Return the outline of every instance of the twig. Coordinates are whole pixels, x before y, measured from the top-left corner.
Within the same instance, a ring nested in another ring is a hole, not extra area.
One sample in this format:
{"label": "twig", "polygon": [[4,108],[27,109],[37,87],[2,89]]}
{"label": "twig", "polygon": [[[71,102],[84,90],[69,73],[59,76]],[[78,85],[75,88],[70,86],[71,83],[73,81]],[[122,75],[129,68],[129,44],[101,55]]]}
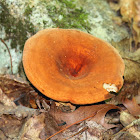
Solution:
{"label": "twig", "polygon": [[48,140],[58,134],[69,128],[74,125],[86,120],[93,117],[100,112],[100,111],[105,109],[106,107],[106,106],[102,108],[95,112],[91,115],[83,119],[79,120],[72,124],[67,126],[67,127],[64,128],[52,135],[48,138],[45,140]]}
{"label": "twig", "polygon": [[135,63],[140,64],[140,63],[135,60],[130,59],[128,58],[122,57],[123,59],[134,62]]}
{"label": "twig", "polygon": [[72,124],[67,126],[67,127],[64,128],[52,135],[48,138],[45,140],[48,140],[58,134],[69,128],[74,125],[79,123],[90,118],[95,116],[98,112],[95,112],[95,113],[87,117],[76,122]]}
{"label": "twig", "polygon": [[127,131],[129,128],[135,125],[139,125],[140,123],[140,119],[136,119],[138,120],[135,120],[131,123],[125,127],[117,133],[112,136],[111,139],[115,138],[116,136],[120,134],[120,135]]}
{"label": "twig", "polygon": [[81,130],[69,137],[63,140],[67,140],[83,132],[88,129],[88,126],[85,127],[81,129]]}
{"label": "twig", "polygon": [[67,127],[64,128],[52,135],[48,138],[45,140],[48,140],[58,134],[69,128],[74,125],[79,123],[83,121],[93,117],[97,114],[99,114],[97,113],[104,109],[107,107],[104,107],[101,109],[89,116],[76,122],[72,124],[67,126]]}
{"label": "twig", "polygon": [[3,44],[4,44],[8,51],[10,58],[11,70],[12,75],[13,74],[12,61],[12,57],[9,49],[7,45],[1,37],[0,39]]}

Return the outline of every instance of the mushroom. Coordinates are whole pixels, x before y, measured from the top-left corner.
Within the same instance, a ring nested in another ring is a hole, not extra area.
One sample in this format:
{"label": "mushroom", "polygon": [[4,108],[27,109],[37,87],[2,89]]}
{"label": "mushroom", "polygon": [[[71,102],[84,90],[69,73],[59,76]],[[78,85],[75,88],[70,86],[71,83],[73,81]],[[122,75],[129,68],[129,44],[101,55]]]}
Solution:
{"label": "mushroom", "polygon": [[51,29],[47,29],[40,31],[36,34],[27,40],[24,47],[23,56],[23,64],[25,72],[28,78],[33,85],[42,93],[46,96],[55,100],[65,102],[70,102],[76,104],[89,104],[99,102],[113,97],[113,94],[110,94],[111,91],[118,92],[121,88],[123,84],[124,64],[123,60],[119,54],[116,49],[106,42],[91,35],[78,30],[72,29],[67,29],[53,28]]}

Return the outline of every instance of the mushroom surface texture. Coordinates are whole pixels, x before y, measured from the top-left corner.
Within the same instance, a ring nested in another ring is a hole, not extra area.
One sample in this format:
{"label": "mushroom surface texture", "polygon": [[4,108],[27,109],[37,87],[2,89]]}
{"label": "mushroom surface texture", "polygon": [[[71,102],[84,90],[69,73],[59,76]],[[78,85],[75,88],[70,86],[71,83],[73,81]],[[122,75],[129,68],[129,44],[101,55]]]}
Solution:
{"label": "mushroom surface texture", "polygon": [[106,42],[91,35],[78,30],[72,29],[67,29],[53,28],[51,29],[47,29],[40,31],[36,34],[27,40],[24,47],[23,56],[23,64],[25,72],[28,78],[33,85],[42,93],[46,96],[53,99],[58,101],[69,102],[76,104],[89,104],[99,102],[110,98],[114,95],[109,92],[118,92],[121,88],[123,84],[123,78],[124,70],[125,66],[123,61],[116,49]]}

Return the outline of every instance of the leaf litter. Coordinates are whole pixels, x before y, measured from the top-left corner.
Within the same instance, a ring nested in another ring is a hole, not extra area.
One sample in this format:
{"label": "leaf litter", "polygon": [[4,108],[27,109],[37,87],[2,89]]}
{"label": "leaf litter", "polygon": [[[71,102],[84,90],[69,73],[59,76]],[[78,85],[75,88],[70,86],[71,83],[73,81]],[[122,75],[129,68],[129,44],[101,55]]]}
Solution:
{"label": "leaf litter", "polygon": [[[107,104],[101,103],[103,104],[87,105],[77,106],[69,104],[58,105],[59,103],[48,99],[35,91],[33,87],[23,80],[14,77],[10,75],[8,76],[0,76],[0,89],[1,87],[0,94],[0,113],[1,117],[0,119],[1,129],[0,133],[5,134],[1,136],[3,140],[5,136],[9,138],[17,137],[23,139],[27,138],[44,140],[47,139],[53,140],[54,139],[76,139],[78,138],[83,139],[87,138],[88,139],[92,138],[109,139],[113,139],[119,135],[120,135],[119,131],[125,130],[128,126],[133,128],[133,130],[128,129],[130,134],[134,134],[138,139],[138,130],[134,126],[134,124],[138,126],[139,122],[139,106],[133,98],[132,100],[126,99],[122,101],[123,106],[118,106],[111,104]],[[113,116],[108,113],[113,111],[113,112],[120,112],[120,122],[119,120],[119,116],[117,116],[117,122],[109,123],[106,116],[110,116],[113,120]],[[10,132],[11,126],[10,128],[10,123],[3,123],[6,122],[10,122],[13,127],[18,128]],[[62,109],[65,105],[70,107],[72,109]],[[129,115],[132,117],[126,117],[123,112],[125,111]],[[133,118],[128,120],[125,118]],[[3,128],[6,126],[7,130]],[[115,131],[119,129],[117,133]],[[34,132],[37,135],[33,135]],[[21,99],[24,98],[24,101]],[[38,101],[39,103],[35,102]],[[116,133],[115,135],[112,134]]]}

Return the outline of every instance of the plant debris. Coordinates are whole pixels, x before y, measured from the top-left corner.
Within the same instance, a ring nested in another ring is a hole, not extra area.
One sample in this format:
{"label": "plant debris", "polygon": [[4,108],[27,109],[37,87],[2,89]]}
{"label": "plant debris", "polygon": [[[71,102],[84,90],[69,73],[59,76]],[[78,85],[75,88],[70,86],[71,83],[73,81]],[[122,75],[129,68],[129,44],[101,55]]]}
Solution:
{"label": "plant debris", "polygon": [[[44,5],[49,12],[48,15],[55,24],[51,26],[70,28],[68,27],[83,29],[90,32],[93,26],[98,26],[94,31],[94,35],[97,30],[101,30],[105,29],[113,36],[116,32],[120,32],[113,26],[117,24],[122,28],[124,27],[128,29],[130,37],[126,39],[126,35],[121,32],[118,36],[124,36],[122,42],[120,39],[116,39],[120,43],[111,42],[114,47],[118,49],[125,63],[124,84],[118,95],[115,96],[110,100],[88,105],[74,105],[76,104],[58,102],[48,98],[43,95],[32,86],[28,81],[14,75],[0,75],[0,139],[5,140],[19,139],[24,140],[32,139],[37,140],[83,140],[87,139],[114,140],[118,139],[121,140],[127,139],[128,140],[140,140],[140,69],[140,26],[139,27],[140,19],[140,4],[139,0],[108,0],[111,7],[116,11],[117,17],[114,17],[115,14],[112,15],[112,19],[108,20],[109,16],[103,11],[103,18],[99,17],[102,15],[94,12],[99,8],[100,12],[103,9],[107,11],[105,7],[100,6],[94,7],[87,5],[88,8],[88,12],[85,11],[85,8],[75,7],[75,0],[70,2],[69,0],[56,0],[60,3],[57,7],[53,1],[52,4],[43,0],[39,1],[37,4],[30,6],[30,1],[27,3],[23,17],[26,16],[26,19],[16,18],[12,15],[8,5],[6,1],[2,0],[0,4],[2,8],[0,13],[2,26],[0,26],[1,30],[5,27],[6,36],[1,40],[3,45],[4,41],[12,39],[11,47],[16,49],[19,43],[21,49],[23,49],[23,45],[28,37],[35,33],[34,25],[30,22],[31,14],[33,13],[32,9],[37,9],[40,5]],[[98,23],[105,24],[102,29],[100,25],[92,23],[89,23],[89,16],[94,16]],[[106,23],[101,21],[106,19],[110,22],[114,19],[114,24],[107,26]],[[47,21],[44,21],[44,27],[47,27]],[[85,6],[87,2],[82,1]],[[65,15],[65,10],[68,16],[67,18]],[[93,15],[89,13],[93,11]],[[79,20],[75,19],[77,16]],[[113,33],[109,30],[115,31]]]}
{"label": "plant debris", "polygon": [[[86,105],[81,106],[68,104],[64,104],[57,102],[55,102],[43,96],[35,91],[32,86],[31,86],[26,82],[20,78],[17,78],[11,75],[5,76],[0,76],[0,89],[1,87],[0,94],[0,117],[1,115],[0,123],[2,123],[0,130],[1,136],[2,138],[6,137],[11,138],[16,137],[22,139],[37,139],[42,140],[49,139],[53,140],[54,139],[67,139],[71,138],[72,139],[79,138],[84,139],[86,136],[88,139],[93,137],[103,139],[108,139],[112,137],[118,137],[120,134],[118,130],[122,130],[122,126],[126,127],[132,123],[138,120],[139,116],[138,117],[139,107],[137,103],[136,103],[134,99],[131,101],[127,99],[123,101],[124,106],[118,106],[111,104],[106,104]],[[10,119],[14,119],[11,123],[12,126],[16,127],[16,129],[10,132],[10,128],[9,123],[3,123],[6,121],[10,122]],[[125,113],[121,111],[125,109],[130,117],[126,117]],[[138,137],[138,131],[134,129],[135,133],[135,137]],[[134,134],[128,130],[124,130],[132,135]],[[116,117],[111,115],[110,113],[115,114],[116,111]],[[115,133],[118,132],[118,135],[111,136]],[[133,118],[128,120],[126,118]],[[119,115],[120,110],[121,114]],[[24,98],[24,100],[20,99]],[[8,116],[12,116],[10,118]],[[126,124],[125,118],[127,122]],[[7,130],[5,128],[6,126]],[[35,135],[32,134],[35,133]]]}
{"label": "plant debris", "polygon": [[[123,22],[128,23],[128,25],[130,28],[132,34],[130,42],[131,43],[131,47],[130,50],[133,51],[137,50],[140,46],[140,1],[138,0],[119,0],[116,2],[113,1],[115,0],[110,0],[110,5],[115,11],[119,11],[121,16],[122,16],[121,19]],[[118,20],[118,19],[119,18],[115,19]]]}

